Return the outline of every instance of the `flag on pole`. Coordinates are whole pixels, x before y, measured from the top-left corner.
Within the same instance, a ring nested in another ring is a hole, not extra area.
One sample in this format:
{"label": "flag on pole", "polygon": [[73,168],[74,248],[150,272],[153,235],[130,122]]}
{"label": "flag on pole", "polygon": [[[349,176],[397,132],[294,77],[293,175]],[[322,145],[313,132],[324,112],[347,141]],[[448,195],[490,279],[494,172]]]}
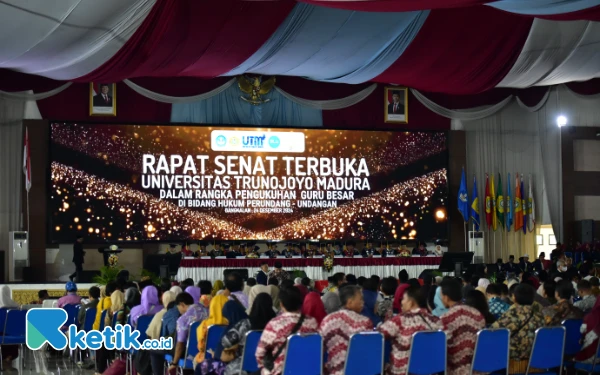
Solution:
{"label": "flag on pole", "polygon": [[30,152],[30,148],[28,134],[28,129],[26,128],[24,144],[23,167],[23,172],[25,176],[25,187],[27,192],[29,192],[31,185],[31,169]]}
{"label": "flag on pole", "polygon": [[489,177],[486,173],[485,197],[485,205],[486,221],[488,229],[489,230],[491,229],[492,225],[492,201],[493,199],[490,194]]}
{"label": "flag on pole", "polygon": [[504,215],[504,207],[505,207],[503,194],[502,191],[502,184],[501,175],[499,174],[498,186],[497,197],[496,195],[497,207],[497,215],[499,223],[504,227],[505,226]]}
{"label": "flag on pole", "polygon": [[508,233],[509,231],[510,233],[513,222],[513,211],[512,204],[511,183],[511,177],[509,172],[508,174],[507,187],[506,208],[507,220],[507,224],[506,229]]}
{"label": "flag on pole", "polygon": [[473,188],[472,194],[471,213],[471,217],[473,220],[475,226],[475,230],[479,232],[480,223],[479,208],[478,195],[476,182],[476,178],[474,175]]}
{"label": "flag on pole", "polygon": [[518,174],[516,175],[515,198],[514,206],[515,208],[514,213],[515,220],[515,224],[514,228],[516,232],[521,229],[523,225],[523,215],[522,206],[521,191]]}
{"label": "flag on pole", "polygon": [[469,204],[468,193],[466,185],[466,180],[464,168],[463,167],[462,173],[461,182],[458,194],[458,210],[462,215],[465,222],[468,222],[469,218]]}
{"label": "flag on pole", "polygon": [[527,215],[527,225],[530,232],[534,231],[535,225],[535,206],[532,189],[531,175],[529,175],[529,190],[528,194]]}
{"label": "flag on pole", "polygon": [[497,228],[497,224],[498,220],[497,220],[495,192],[493,174],[490,177],[490,192],[492,207],[492,229],[495,231]]}
{"label": "flag on pole", "polygon": [[527,207],[528,205],[525,192],[524,185],[523,175],[521,175],[520,178],[520,190],[521,194],[522,214],[522,229],[524,234],[527,234]]}

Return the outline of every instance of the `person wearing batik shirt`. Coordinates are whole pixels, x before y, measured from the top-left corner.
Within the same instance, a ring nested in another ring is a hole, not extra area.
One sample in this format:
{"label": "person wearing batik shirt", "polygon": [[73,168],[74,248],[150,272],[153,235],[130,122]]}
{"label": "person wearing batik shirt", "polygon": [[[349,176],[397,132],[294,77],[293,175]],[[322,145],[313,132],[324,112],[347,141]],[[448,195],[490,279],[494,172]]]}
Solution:
{"label": "person wearing batik shirt", "polygon": [[597,298],[593,295],[591,283],[587,280],[581,280],[577,286],[577,292],[582,299],[574,303],[574,306],[582,310],[585,315],[590,312],[594,306]]}
{"label": "person wearing batik shirt", "polygon": [[282,263],[278,261],[273,265],[275,269],[268,274],[268,278],[274,278],[278,280],[278,284],[276,285],[282,285],[283,280],[290,280],[291,278],[288,273],[282,269]]}
{"label": "person wearing batik shirt", "polygon": [[518,284],[513,293],[513,304],[510,309],[501,316],[496,322],[491,325],[492,329],[501,328],[506,328],[510,330],[510,353],[509,374],[524,373],[526,369],[535,337],[535,331],[546,324],[543,316],[539,310],[533,307],[535,293],[535,289],[530,284]]}
{"label": "person wearing batik shirt", "polygon": [[[317,333],[318,325],[314,318],[302,315],[300,312],[302,305],[302,295],[298,289],[292,286],[281,290],[279,295],[281,311],[280,315],[270,321],[264,329],[262,334],[255,354],[258,366],[261,370],[261,375],[278,375],[282,374],[285,357],[287,348],[284,348],[274,361],[274,366],[272,371],[267,370],[264,366],[264,359],[267,352],[273,355],[277,354],[281,346],[286,344],[287,337],[291,334],[296,327],[296,333],[302,334],[313,333]],[[301,319],[303,319],[299,327],[297,326]]]}
{"label": "person wearing batik shirt", "polygon": [[179,360],[183,358],[185,354],[186,345],[189,333],[190,325],[195,322],[202,321],[208,318],[208,309],[197,302],[193,296],[186,292],[183,292],[176,297],[175,302],[178,310],[181,315],[177,320],[176,331],[176,342],[175,353],[172,361],[169,365],[169,374],[175,369],[178,364]]}
{"label": "person wearing batik shirt", "polygon": [[489,309],[490,313],[498,320],[511,306],[501,298],[501,290],[499,284],[489,284],[486,289],[486,294],[488,299]]}
{"label": "person wearing batik shirt", "polygon": [[583,312],[579,309],[571,304],[571,300],[575,292],[572,283],[567,280],[562,280],[556,285],[555,295],[557,302],[556,304],[543,308],[542,312],[545,318],[546,325],[551,326],[559,326],[564,319],[583,319]]}
{"label": "person wearing batik shirt", "polygon": [[381,325],[378,329],[384,336],[386,340],[391,340],[392,346],[390,361],[385,370],[385,375],[403,375],[407,373],[410,347],[413,334],[420,331],[429,330],[438,330],[443,329],[440,319],[432,315],[425,309],[421,307],[424,303],[422,295],[417,286],[411,286],[404,292],[402,302],[402,313],[392,318]]}
{"label": "person wearing batik shirt", "polygon": [[393,301],[395,292],[398,286],[397,280],[393,277],[387,277],[382,280],[380,291],[381,289],[382,298],[377,305],[377,314],[380,318],[383,323],[393,317]]}
{"label": "person wearing batik shirt", "polygon": [[579,353],[575,355],[574,359],[579,362],[591,364],[595,362],[597,357],[597,349],[600,336],[600,299],[597,299],[590,313],[585,316],[581,327],[582,339],[582,347]]}
{"label": "person wearing batik shirt", "polygon": [[330,375],[343,375],[346,359],[350,336],[355,333],[366,331],[370,331],[374,328],[371,320],[361,314],[364,303],[363,296],[360,287],[352,285],[348,285],[339,289],[339,294],[342,305],[342,309],[325,317],[320,326],[319,332],[323,338],[324,346],[328,356],[328,360],[325,366],[325,374]]}
{"label": "person wearing batik shirt", "polygon": [[443,280],[440,285],[442,302],[448,311],[441,316],[441,321],[447,336],[447,375],[465,375],[470,374],[470,369],[473,358],[477,332],[485,327],[485,319],[481,313],[476,309],[467,305],[461,304],[462,296],[462,285],[458,280],[454,279]]}

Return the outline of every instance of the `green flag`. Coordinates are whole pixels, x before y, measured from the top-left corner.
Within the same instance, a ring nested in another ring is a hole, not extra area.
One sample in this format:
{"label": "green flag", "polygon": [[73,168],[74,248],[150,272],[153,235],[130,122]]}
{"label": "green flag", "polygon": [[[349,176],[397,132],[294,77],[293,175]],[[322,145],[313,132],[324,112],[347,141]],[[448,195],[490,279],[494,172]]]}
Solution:
{"label": "green flag", "polygon": [[498,188],[496,198],[497,214],[498,220],[503,227],[505,226],[504,216],[505,208],[504,199],[502,191],[502,187],[501,176],[499,173],[498,182]]}

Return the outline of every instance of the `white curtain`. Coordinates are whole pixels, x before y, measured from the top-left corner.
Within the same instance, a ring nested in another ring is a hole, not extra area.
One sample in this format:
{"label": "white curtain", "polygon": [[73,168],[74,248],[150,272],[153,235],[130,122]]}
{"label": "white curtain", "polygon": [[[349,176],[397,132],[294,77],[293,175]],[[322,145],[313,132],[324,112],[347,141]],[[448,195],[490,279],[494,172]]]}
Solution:
{"label": "white curtain", "polygon": [[[22,185],[24,177],[23,170],[23,133],[22,124],[24,118],[41,119],[35,101],[7,98],[0,96],[0,249],[8,252],[8,232],[22,229],[23,222],[21,216]],[[19,93],[25,95],[28,93]]]}

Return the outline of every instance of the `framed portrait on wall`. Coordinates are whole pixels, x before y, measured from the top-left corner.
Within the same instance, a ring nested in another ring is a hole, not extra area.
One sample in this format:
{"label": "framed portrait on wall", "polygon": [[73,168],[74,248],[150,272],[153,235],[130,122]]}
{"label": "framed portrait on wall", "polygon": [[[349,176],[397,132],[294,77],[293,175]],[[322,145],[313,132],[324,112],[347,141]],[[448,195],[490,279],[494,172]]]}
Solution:
{"label": "framed portrait on wall", "polygon": [[116,116],[116,83],[101,83],[91,82],[90,85],[89,94],[90,116]]}
{"label": "framed portrait on wall", "polygon": [[386,123],[397,123],[408,124],[408,88],[396,86],[389,86],[385,87],[384,108],[385,113],[384,118]]}

